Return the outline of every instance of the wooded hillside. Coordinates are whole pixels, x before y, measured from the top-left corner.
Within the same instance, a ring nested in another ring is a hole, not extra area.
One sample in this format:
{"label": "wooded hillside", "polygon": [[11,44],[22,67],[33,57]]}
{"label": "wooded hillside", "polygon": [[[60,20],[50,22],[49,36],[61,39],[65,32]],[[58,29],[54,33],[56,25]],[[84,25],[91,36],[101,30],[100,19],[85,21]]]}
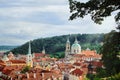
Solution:
{"label": "wooded hillside", "polygon": [[[64,52],[65,50],[65,45],[68,37],[70,38],[71,46],[74,42],[76,36],[78,40],[80,45],[81,45],[82,49],[82,50],[88,48],[95,50],[97,50],[98,53],[100,49],[100,45],[103,40],[104,34],[73,34],[71,35],[56,36],[52,37],[44,38],[36,39],[32,41],[31,42],[32,52],[41,52],[43,48],[44,45],[47,54],[55,54],[59,52]],[[14,50],[10,50],[15,54],[19,54],[17,53],[22,54],[27,54],[28,52],[28,42],[18,47],[13,49]]]}

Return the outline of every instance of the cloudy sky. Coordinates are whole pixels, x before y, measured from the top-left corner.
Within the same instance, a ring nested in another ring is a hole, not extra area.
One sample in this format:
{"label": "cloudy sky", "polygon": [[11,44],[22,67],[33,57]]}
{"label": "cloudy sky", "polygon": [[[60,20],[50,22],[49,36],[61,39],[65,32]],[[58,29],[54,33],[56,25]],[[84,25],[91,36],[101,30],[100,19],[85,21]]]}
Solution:
{"label": "cloudy sky", "polygon": [[111,17],[106,18],[102,25],[98,25],[96,24],[92,21],[91,20],[89,16],[87,16],[83,19],[77,19],[73,21],[70,21],[68,20],[70,15],[69,10],[69,5],[68,0],[0,0],[0,45],[19,45],[23,44],[28,41],[31,40],[39,38],[49,37],[59,35],[69,34],[76,33],[105,33],[109,32],[113,29],[115,29],[115,24],[114,19],[115,18]]}

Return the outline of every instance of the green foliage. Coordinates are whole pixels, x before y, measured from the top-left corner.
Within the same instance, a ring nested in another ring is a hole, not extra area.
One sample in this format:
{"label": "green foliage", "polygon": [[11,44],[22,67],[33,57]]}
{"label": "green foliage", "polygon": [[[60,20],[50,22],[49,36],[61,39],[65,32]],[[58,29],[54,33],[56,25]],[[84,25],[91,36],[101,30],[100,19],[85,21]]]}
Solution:
{"label": "green foliage", "polygon": [[101,78],[106,77],[106,73],[107,74],[105,69],[101,68],[98,67],[96,70],[97,72],[96,77]]}
{"label": "green foliage", "polygon": [[64,58],[65,57],[65,53],[63,52],[58,52],[53,55],[53,54],[50,55],[51,59],[52,57],[57,58]]}
{"label": "green foliage", "polygon": [[[52,54],[59,58],[60,57],[64,57],[62,56],[64,55],[60,56],[57,54],[55,53],[59,52],[60,52],[60,53],[65,51],[65,47],[67,39],[67,37],[70,35],[65,35],[61,36],[57,36],[49,38],[36,39],[36,40],[31,41],[31,44],[32,52],[41,52],[43,48],[44,45],[47,54]],[[82,49],[84,49],[89,48],[93,50],[98,50],[96,51],[100,52],[99,49],[99,47],[101,47],[100,43],[104,40],[103,39],[104,34],[73,34],[69,36],[71,37],[70,38],[71,46],[74,42],[75,38],[75,36],[77,36],[80,46],[81,44]],[[15,54],[19,54],[17,53],[22,54],[27,54],[28,52],[28,42],[24,44],[23,45],[16,48],[12,50],[11,51]],[[51,57],[55,57],[53,56],[51,55]]]}
{"label": "green foliage", "polygon": [[25,73],[29,71],[30,70],[30,66],[26,66],[22,69],[21,73]]}
{"label": "green foliage", "polygon": [[70,16],[70,20],[71,20],[75,19],[79,17],[83,18],[87,15],[89,14],[91,15],[91,19],[96,23],[101,24],[101,21],[103,21],[105,17],[111,16],[112,14],[112,12],[117,11],[116,14],[112,15],[115,16],[115,20],[116,22],[120,21],[120,10],[119,12],[120,8],[120,0],[88,0],[87,2],[83,3],[84,2],[80,3],[82,2],[75,0],[69,0],[70,10],[70,12],[73,14]]}
{"label": "green foliage", "polygon": [[85,80],[91,80],[86,77],[84,79]]}
{"label": "green foliage", "polygon": [[106,78],[106,80],[120,80],[120,73],[116,74]]}
{"label": "green foliage", "polygon": [[120,80],[120,73],[117,73],[119,74],[115,74],[114,76],[111,76],[110,80]]}
{"label": "green foliage", "polygon": [[113,31],[111,32],[105,36],[104,45],[102,47],[101,52],[103,56],[102,58],[105,68],[107,75],[108,76],[116,74],[120,72],[120,59],[116,56],[119,55],[120,49],[120,37],[119,39],[120,35],[120,32]]}

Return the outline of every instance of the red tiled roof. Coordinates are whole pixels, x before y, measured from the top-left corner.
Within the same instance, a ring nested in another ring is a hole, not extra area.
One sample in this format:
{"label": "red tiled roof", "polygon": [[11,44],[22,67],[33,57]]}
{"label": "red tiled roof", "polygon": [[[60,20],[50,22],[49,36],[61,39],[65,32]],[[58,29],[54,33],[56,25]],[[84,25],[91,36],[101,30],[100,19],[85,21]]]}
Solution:
{"label": "red tiled roof", "polygon": [[0,65],[4,65],[6,63],[4,61],[0,60]]}
{"label": "red tiled roof", "polygon": [[82,53],[83,54],[87,56],[95,56],[97,53],[95,51],[87,50],[83,50]]}
{"label": "red tiled roof", "polygon": [[100,67],[102,67],[103,63],[101,62],[95,61],[93,61],[91,62],[93,66]]}
{"label": "red tiled roof", "polygon": [[23,60],[9,60],[10,62],[19,64],[23,63],[27,63]]}
{"label": "red tiled roof", "polygon": [[34,56],[37,57],[44,57],[46,55],[42,53],[34,53]]}
{"label": "red tiled roof", "polygon": [[96,58],[101,58],[103,56],[101,55],[96,53],[96,51],[94,50],[90,51],[92,50],[84,50],[80,53],[82,54],[75,54],[74,57],[79,59],[86,58],[91,58],[89,57]]}
{"label": "red tiled roof", "polygon": [[7,70],[4,70],[1,72],[7,75],[9,75],[12,71],[13,70],[5,69]]}
{"label": "red tiled roof", "polygon": [[86,74],[88,73],[88,68],[81,68],[81,69],[85,75]]}
{"label": "red tiled roof", "polygon": [[81,76],[83,73],[83,71],[79,69],[76,69],[72,71],[71,74],[78,76]]}
{"label": "red tiled roof", "polygon": [[77,63],[72,64],[76,66],[81,66],[83,64],[79,63],[75,62]]}
{"label": "red tiled roof", "polygon": [[87,65],[85,64],[81,67],[83,68],[87,68]]}

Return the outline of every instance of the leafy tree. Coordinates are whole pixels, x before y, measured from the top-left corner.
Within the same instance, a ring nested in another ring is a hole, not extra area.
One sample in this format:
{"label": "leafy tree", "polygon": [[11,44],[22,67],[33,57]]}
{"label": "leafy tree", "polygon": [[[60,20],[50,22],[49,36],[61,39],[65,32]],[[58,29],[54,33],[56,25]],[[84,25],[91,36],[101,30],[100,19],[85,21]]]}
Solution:
{"label": "leafy tree", "polygon": [[22,69],[21,73],[25,73],[29,71],[30,70],[30,66],[26,66]]}
{"label": "leafy tree", "polygon": [[70,20],[71,20],[75,19],[79,17],[83,18],[87,15],[89,14],[91,15],[91,19],[96,23],[101,24],[101,21],[103,21],[105,17],[111,16],[113,12],[117,11],[116,12],[114,15],[116,23],[117,22],[119,22],[120,20],[120,0],[88,0],[88,1],[84,3],[76,0],[69,0],[70,10],[70,12],[73,14],[70,16]]}
{"label": "leafy tree", "polygon": [[[70,12],[73,14],[70,16],[70,20],[72,20],[80,17],[83,18],[87,15],[91,14],[91,18],[95,23],[100,24],[101,24],[105,17],[107,17],[113,15],[115,18],[115,20],[118,25],[117,29],[120,30],[120,0],[89,0],[86,2],[82,2],[74,0],[69,0],[70,10]],[[107,76],[112,75],[113,75],[120,72],[120,67],[119,69],[120,63],[120,59],[116,56],[119,54],[120,50],[120,40],[119,35],[120,37],[120,31],[116,32],[117,31],[112,31],[111,33],[107,34],[104,41],[104,45],[103,45],[101,53],[103,54],[103,58],[102,59],[104,64],[106,68]],[[115,12],[114,15],[111,13]],[[94,43],[94,40],[93,41]]]}
{"label": "leafy tree", "polygon": [[113,75],[109,77],[106,77],[106,80],[120,80],[120,73]]}
{"label": "leafy tree", "polygon": [[107,74],[105,69],[99,67],[95,70],[97,71],[96,77],[102,78],[107,76],[105,75]]}
{"label": "leafy tree", "polygon": [[103,56],[102,58],[104,65],[106,68],[107,76],[113,75],[120,72],[120,67],[119,69],[120,65],[120,59],[116,56],[119,55],[120,49],[120,40],[119,35],[120,37],[120,32],[113,31],[111,32],[105,36],[105,38],[104,43],[102,47],[101,52]]}

